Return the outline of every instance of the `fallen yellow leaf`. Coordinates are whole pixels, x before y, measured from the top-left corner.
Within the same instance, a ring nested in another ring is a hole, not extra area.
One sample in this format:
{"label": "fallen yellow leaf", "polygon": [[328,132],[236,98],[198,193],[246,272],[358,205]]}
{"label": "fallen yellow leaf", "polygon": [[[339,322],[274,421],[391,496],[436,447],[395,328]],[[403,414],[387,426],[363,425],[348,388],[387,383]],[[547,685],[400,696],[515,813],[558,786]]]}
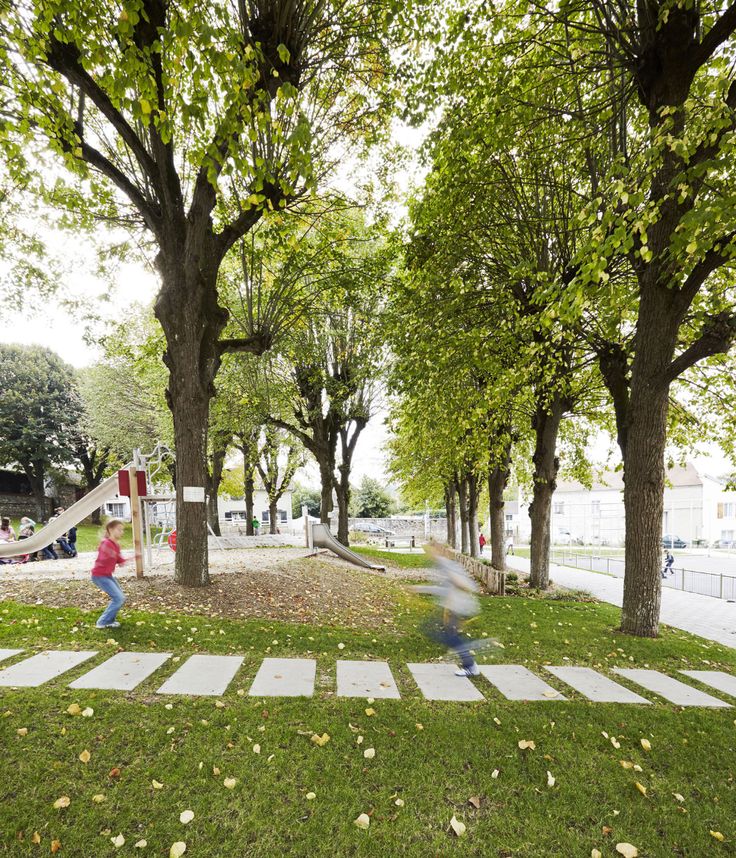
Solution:
{"label": "fallen yellow leaf", "polygon": [[56,809],[65,808],[70,805],[70,798],[67,796],[61,796],[54,802],[53,807]]}
{"label": "fallen yellow leaf", "polygon": [[462,837],[466,832],[466,828],[465,824],[461,821],[457,820],[456,816],[454,814],[450,821],[450,826],[457,837]]}
{"label": "fallen yellow leaf", "polygon": [[156,779],[152,780],[152,785],[153,789],[159,790],[163,788],[164,784],[155,780]]}
{"label": "fallen yellow leaf", "polygon": [[649,740],[645,738],[640,739],[641,746],[644,750],[648,752],[651,751],[651,744]]}
{"label": "fallen yellow leaf", "polygon": [[141,839],[134,844],[134,848],[142,849],[146,847],[147,846],[147,842],[145,839]]}
{"label": "fallen yellow leaf", "polygon": [[399,807],[403,807],[405,803],[403,799],[399,798],[397,798],[394,802],[395,806]]}
{"label": "fallen yellow leaf", "polygon": [[91,753],[87,750],[83,750],[79,755],[79,759],[82,763],[87,764],[91,758]]}
{"label": "fallen yellow leaf", "polygon": [[72,703],[66,710],[67,714],[74,716],[80,715],[82,710],[80,706],[76,703]]}
{"label": "fallen yellow leaf", "polygon": [[635,786],[638,791],[643,795],[646,796],[647,794],[647,788],[640,783],[639,782],[635,782]]}
{"label": "fallen yellow leaf", "polygon": [[51,843],[50,851],[53,854],[57,853],[61,848],[61,841],[57,839],[53,839]]}
{"label": "fallen yellow leaf", "polygon": [[329,734],[323,732],[322,737],[314,733],[311,737],[311,741],[319,747],[323,747],[329,742],[330,738]]}
{"label": "fallen yellow leaf", "polygon": [[94,715],[94,711],[95,710],[90,707],[86,707],[81,713],[82,717],[89,718],[93,716]]}
{"label": "fallen yellow leaf", "polygon": [[602,858],[602,854],[597,848],[593,848],[591,851],[591,858]]}
{"label": "fallen yellow leaf", "polygon": [[316,793],[312,792],[308,792],[307,794],[306,792],[305,798],[310,801],[315,799],[316,797]]}
{"label": "fallen yellow leaf", "polygon": [[370,820],[369,816],[365,813],[361,813],[354,821],[354,825],[362,829],[368,829],[370,824]]}
{"label": "fallen yellow leaf", "polygon": [[723,842],[725,839],[724,835],[720,832],[718,831],[710,830],[710,835],[720,842]]}
{"label": "fallen yellow leaf", "polygon": [[17,735],[23,737],[21,736],[26,736],[28,732],[28,728],[22,727],[24,728],[18,728],[16,731]]}
{"label": "fallen yellow leaf", "polygon": [[178,841],[173,844],[170,849],[169,858],[180,858],[186,851],[187,847],[185,842]]}
{"label": "fallen yellow leaf", "polygon": [[237,779],[230,777],[226,777],[223,782],[224,786],[228,789],[233,789],[237,783]]}
{"label": "fallen yellow leaf", "polygon": [[527,749],[534,750],[536,749],[535,741],[531,740],[519,740],[518,747],[523,750]]}
{"label": "fallen yellow leaf", "polygon": [[375,757],[375,753],[376,753],[374,748],[367,748],[364,752],[363,754],[365,759],[372,759]]}
{"label": "fallen yellow leaf", "polygon": [[620,760],[619,762],[621,766],[625,769],[632,769],[634,765],[633,762],[625,760]]}
{"label": "fallen yellow leaf", "polygon": [[115,837],[111,837],[110,839],[113,845],[117,848],[121,848],[125,843],[124,835],[120,834]]}
{"label": "fallen yellow leaf", "polygon": [[187,824],[194,819],[194,812],[191,810],[184,810],[180,815],[180,822],[183,824]]}
{"label": "fallen yellow leaf", "polygon": [[32,834],[31,842],[35,844],[40,844],[41,840],[41,837],[38,831],[34,831],[33,836]]}
{"label": "fallen yellow leaf", "polygon": [[106,800],[106,796],[103,794],[97,794],[93,795],[92,800],[95,803],[102,803]]}
{"label": "fallen yellow leaf", "polygon": [[617,852],[626,858],[638,858],[639,853],[637,848],[633,845],[627,842],[617,843],[615,848]]}
{"label": "fallen yellow leaf", "polygon": [[678,793],[673,793],[673,797],[679,802],[682,803],[685,801],[684,796]]}
{"label": "fallen yellow leaf", "polygon": [[366,716],[370,717],[375,715],[376,714],[375,710],[371,707],[365,709],[365,712]]}
{"label": "fallen yellow leaf", "polygon": [[554,787],[556,780],[554,776],[552,775],[550,771],[547,771],[547,786],[550,788]]}

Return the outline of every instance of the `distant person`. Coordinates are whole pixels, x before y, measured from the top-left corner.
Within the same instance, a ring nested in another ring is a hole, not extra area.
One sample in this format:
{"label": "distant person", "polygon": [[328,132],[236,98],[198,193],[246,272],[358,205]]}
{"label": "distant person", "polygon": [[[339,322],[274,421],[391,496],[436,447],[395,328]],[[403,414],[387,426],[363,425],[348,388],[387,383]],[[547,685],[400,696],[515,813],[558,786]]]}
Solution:
{"label": "distant person", "polygon": [[483,550],[486,544],[486,540],[484,535],[481,531],[479,534],[479,547],[481,556],[483,554]]}
{"label": "distant person", "polygon": [[118,612],[126,600],[125,596],[120,586],[112,575],[116,567],[124,565],[126,561],[121,552],[120,543],[125,527],[124,523],[117,519],[112,519],[106,524],[104,537],[99,546],[96,560],[91,572],[92,583],[98,587],[110,597],[110,603],[96,622],[96,628],[119,628],[120,624],[116,619]]}
{"label": "distant person", "polygon": [[506,552],[507,556],[509,554],[514,555],[514,546],[513,537],[509,537],[507,540]]}
{"label": "distant person", "polygon": [[674,562],[674,558],[672,554],[669,550],[665,550],[665,555],[663,568],[661,572],[661,575],[664,580],[669,574],[674,574],[673,566]]}
{"label": "distant person", "polygon": [[[44,548],[40,550],[41,559],[46,560],[55,560],[59,558],[55,550],[52,542]],[[53,517],[48,520],[47,525],[53,521],[55,517]]]}
{"label": "distant person", "polygon": [[491,641],[473,642],[461,633],[462,623],[480,612],[479,602],[475,595],[479,588],[459,563],[447,559],[439,555],[434,555],[434,563],[440,579],[436,585],[412,587],[417,592],[435,595],[439,610],[438,614],[425,624],[424,630],[427,636],[455,651],[461,660],[461,667],[454,672],[458,676],[468,677],[479,675],[480,671],[471,650],[477,645],[495,644]]}
{"label": "distant person", "polygon": [[[20,519],[18,537],[19,541],[26,539],[34,535],[36,524],[30,517],[25,516]],[[28,555],[28,560],[34,563],[38,559],[36,551]]]}
{"label": "distant person", "polygon": [[259,535],[260,523],[258,519],[255,515],[252,521],[252,528],[255,535]]}
{"label": "distant person", "polygon": [[73,551],[73,556],[77,556],[78,552],[76,547],[77,535],[77,526],[72,526],[67,533],[67,540],[69,545]]}
{"label": "distant person", "polygon": [[16,542],[16,535],[14,530],[8,517],[2,517],[0,520],[0,542]]}

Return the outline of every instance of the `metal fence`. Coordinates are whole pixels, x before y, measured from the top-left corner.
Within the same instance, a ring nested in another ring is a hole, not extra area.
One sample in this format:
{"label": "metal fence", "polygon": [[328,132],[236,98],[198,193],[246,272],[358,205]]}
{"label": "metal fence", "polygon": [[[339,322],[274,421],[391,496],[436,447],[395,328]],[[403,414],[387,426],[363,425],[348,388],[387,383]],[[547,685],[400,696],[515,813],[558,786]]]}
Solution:
{"label": "metal fence", "polygon": [[[736,600],[736,576],[687,569],[675,566],[672,571],[662,582],[663,587],[729,600]],[[553,549],[550,553],[550,558],[554,563],[611,575],[620,578],[624,577],[624,558],[581,554],[558,549]]]}

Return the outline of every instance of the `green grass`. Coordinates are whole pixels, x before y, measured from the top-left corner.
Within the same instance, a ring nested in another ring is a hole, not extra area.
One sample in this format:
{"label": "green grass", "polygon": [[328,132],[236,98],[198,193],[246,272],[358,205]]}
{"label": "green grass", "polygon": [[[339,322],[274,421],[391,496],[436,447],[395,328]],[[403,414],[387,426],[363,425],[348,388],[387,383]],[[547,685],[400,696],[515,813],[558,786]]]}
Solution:
{"label": "green grass", "polygon": [[[408,593],[396,601],[397,634],[250,620],[241,622],[127,611],[121,630],[98,632],[92,626],[97,613],[0,602],[0,647],[93,648],[101,652],[92,665],[121,648],[171,651],[182,659],[196,651],[245,655],[244,667],[217,707],[214,699],[162,698],[153,693],[174,662],[130,694],[70,690],[67,683],[88,670],[89,664],[40,689],[0,690],[0,856],[48,855],[53,838],[62,842],[60,856],[167,855],[173,841],[187,842],[187,856],[486,856],[587,856],[594,847],[613,857],[616,842],[635,843],[641,856],[736,855],[736,789],[732,764],[736,748],[733,710],[682,710],[662,702],[648,707],[590,704],[571,693],[568,702],[514,703],[501,698],[484,680],[477,682],[488,700],[478,704],[429,703],[416,691],[404,663],[441,655],[416,629],[428,606],[424,598]],[[583,602],[487,597],[469,632],[497,636],[507,645],[494,660],[527,664],[542,675],[545,663],[646,666],[674,673],[680,667],[736,670],[736,652],[667,628],[658,640],[633,639],[615,632],[619,612],[611,606]],[[265,655],[316,657],[320,686],[313,699],[252,699],[245,695],[259,662]],[[366,716],[367,701],[332,697],[336,658],[388,658],[404,699],[372,703],[376,715]],[[70,717],[65,711],[72,702],[95,709],[92,718]],[[461,840],[447,830],[453,814],[468,826]],[[372,815],[368,832],[351,823],[362,811]],[[313,732],[332,737],[322,749],[309,740]],[[184,809],[194,810],[195,820],[185,827],[178,819]],[[72,799],[69,808],[56,810],[52,803],[63,794]],[[642,766],[640,774],[620,767],[622,758]],[[122,832],[126,845],[116,851],[109,839]],[[519,750],[520,739],[534,740],[537,750]],[[238,779],[234,791],[222,786],[225,776]],[[708,831],[722,831],[727,841],[718,844]],[[143,852],[131,847],[142,837],[149,843]],[[92,754],[86,766],[77,758],[84,749]],[[368,746],[377,750],[373,761],[362,756]],[[35,830],[43,838],[39,848],[30,841]],[[644,797],[635,789],[636,780],[648,788]],[[547,771],[557,779],[554,788],[547,787]],[[641,738],[651,741],[651,753],[642,750]],[[601,732],[617,738],[619,750]],[[467,802],[479,798],[479,810]]]}
{"label": "green grass", "polygon": [[359,554],[372,559],[385,560],[392,564],[401,568],[431,568],[432,564],[431,558],[425,552],[417,553],[404,553],[371,547],[363,546],[351,546],[351,550]]}

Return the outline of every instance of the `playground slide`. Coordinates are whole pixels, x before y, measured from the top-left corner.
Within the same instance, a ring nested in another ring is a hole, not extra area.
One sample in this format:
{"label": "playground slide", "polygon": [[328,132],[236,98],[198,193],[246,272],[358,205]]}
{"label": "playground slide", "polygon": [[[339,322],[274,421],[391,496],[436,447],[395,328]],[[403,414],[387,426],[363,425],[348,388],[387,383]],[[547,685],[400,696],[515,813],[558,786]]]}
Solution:
{"label": "playground slide", "polygon": [[116,496],[119,490],[118,475],[116,474],[107,479],[66,510],[49,524],[38,529],[34,535],[21,541],[9,543],[0,542],[0,558],[11,557],[38,551],[51,544],[71,528],[90,515],[106,501]]}
{"label": "playground slide", "polygon": [[312,544],[314,548],[324,548],[329,550],[336,554],[343,559],[349,562],[359,566],[377,571],[385,571],[385,567],[372,564],[365,558],[357,554],[344,546],[333,537],[327,525],[319,523],[317,524],[312,524]]}

